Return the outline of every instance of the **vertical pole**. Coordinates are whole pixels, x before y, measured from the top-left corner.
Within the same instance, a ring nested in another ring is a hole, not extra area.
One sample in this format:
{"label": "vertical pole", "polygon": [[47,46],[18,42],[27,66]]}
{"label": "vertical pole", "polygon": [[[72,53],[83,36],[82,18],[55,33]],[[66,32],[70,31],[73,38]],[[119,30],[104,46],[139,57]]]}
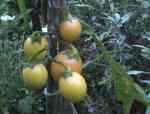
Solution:
{"label": "vertical pole", "polygon": [[[48,0],[48,15],[50,19],[48,23],[49,42],[49,46],[48,53],[49,56],[53,57],[55,56],[57,51],[56,50],[56,46],[58,35],[58,26],[60,22],[62,14],[62,10],[67,6],[67,1],[65,0]],[[46,96],[46,114],[74,114],[74,113],[69,102],[64,99],[63,97],[59,95],[54,95],[56,96]],[[49,93],[52,93],[54,89],[55,91],[56,89],[56,85],[52,78],[51,74],[50,73],[50,64],[47,60],[47,67],[49,74],[48,86],[47,89]]]}
{"label": "vertical pole", "polygon": [[[64,15],[68,9],[67,6],[67,0],[48,0],[48,15],[50,19],[48,23],[49,42],[49,46],[48,53],[49,56],[54,57],[55,56],[57,51],[56,44],[59,37],[58,28],[61,20]],[[60,95],[56,95],[54,96],[47,96],[46,99],[46,114],[96,114],[93,110],[89,110],[89,107],[79,103],[74,105],[74,104],[67,101]],[[55,91],[56,89],[56,85],[52,78],[51,74],[50,73],[50,64],[47,60],[47,67],[49,74],[48,86],[47,89],[49,93],[52,93],[54,89]]]}
{"label": "vertical pole", "polygon": [[29,7],[31,10],[30,14],[31,16],[32,24],[33,28],[32,26],[33,30],[33,31],[37,31],[37,30],[41,31],[41,25],[39,16],[40,12],[41,3],[40,0],[32,0],[30,1],[29,2]]}

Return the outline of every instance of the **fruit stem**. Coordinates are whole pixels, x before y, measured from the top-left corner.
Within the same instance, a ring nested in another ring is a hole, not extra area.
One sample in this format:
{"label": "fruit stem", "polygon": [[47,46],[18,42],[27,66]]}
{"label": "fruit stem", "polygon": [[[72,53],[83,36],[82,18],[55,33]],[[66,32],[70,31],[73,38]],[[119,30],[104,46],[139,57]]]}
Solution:
{"label": "fruit stem", "polygon": [[35,58],[43,52],[47,50],[47,48],[46,50],[45,48],[41,50],[36,53],[34,53],[36,54],[32,56],[29,61],[34,61]]}
{"label": "fruit stem", "polygon": [[39,42],[40,44],[41,38],[41,31],[37,31],[33,32],[31,36],[32,40],[32,43],[37,42]]}
{"label": "fruit stem", "polygon": [[76,58],[77,60],[80,59],[79,53],[77,49],[75,48],[73,44],[71,44],[69,45],[71,50],[72,56]]}
{"label": "fruit stem", "polygon": [[69,8],[67,8],[63,10],[62,19],[62,21],[65,21],[70,19],[70,15],[71,15],[68,9]]}
{"label": "fruit stem", "polygon": [[61,65],[64,67],[64,77],[67,78],[67,77],[72,75],[72,71],[71,68],[67,67],[66,65],[61,62],[51,58],[51,62],[52,61]]}
{"label": "fruit stem", "polygon": [[66,69],[69,68],[61,62],[54,59],[51,59],[52,61],[61,65]]}

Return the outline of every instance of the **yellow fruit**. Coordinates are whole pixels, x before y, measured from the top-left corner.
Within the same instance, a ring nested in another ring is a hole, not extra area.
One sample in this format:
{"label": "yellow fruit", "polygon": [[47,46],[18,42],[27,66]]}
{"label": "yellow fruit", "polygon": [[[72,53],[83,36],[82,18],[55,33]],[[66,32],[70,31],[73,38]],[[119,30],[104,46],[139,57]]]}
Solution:
{"label": "yellow fruit", "polygon": [[[24,50],[25,55],[26,55],[30,58],[31,58],[35,56],[37,57],[33,59],[37,60],[42,60],[45,56],[47,51],[46,50],[44,51],[42,51],[43,49],[48,49],[48,39],[44,37],[42,39],[41,37],[41,42],[36,42],[32,43],[32,39],[30,37],[26,39],[24,43],[24,48],[23,46]],[[35,55],[38,54],[37,56]],[[41,50],[42,52],[40,52]]]}
{"label": "yellow fruit", "polygon": [[25,86],[29,88],[36,89],[41,89],[46,83],[48,79],[48,73],[44,65],[40,64],[36,64],[38,65],[35,65],[32,69],[28,67],[24,68],[23,71],[23,81]]}
{"label": "yellow fruit", "polygon": [[64,77],[62,76],[59,81],[59,86],[60,92],[64,97],[66,99],[72,102],[80,102],[83,98],[84,97],[87,95],[87,85],[85,80],[82,75],[78,74],[80,73],[72,72],[72,76],[66,77]]}
{"label": "yellow fruit", "polygon": [[[61,51],[63,52],[58,53],[54,59],[57,61],[61,62],[62,63],[68,67],[70,67],[72,71],[76,72],[81,73],[81,68],[82,62],[81,64],[81,59],[77,60],[76,58],[70,57],[69,56],[67,52],[65,51]],[[64,72],[64,66],[58,63],[54,62],[52,62],[51,67],[51,72],[53,79],[57,82],[63,74]]]}
{"label": "yellow fruit", "polygon": [[61,36],[63,40],[70,42],[76,41],[79,37],[81,32],[81,25],[79,21],[80,20],[75,19],[71,19],[73,20],[68,20],[61,23],[60,26],[59,30],[60,32],[60,36]]}

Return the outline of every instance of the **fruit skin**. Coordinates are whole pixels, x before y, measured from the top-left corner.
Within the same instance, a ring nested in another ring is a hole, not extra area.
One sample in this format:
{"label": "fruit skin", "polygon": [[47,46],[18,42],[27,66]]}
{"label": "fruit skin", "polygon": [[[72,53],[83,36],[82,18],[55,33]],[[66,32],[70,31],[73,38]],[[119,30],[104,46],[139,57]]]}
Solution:
{"label": "fruit skin", "polygon": [[[81,73],[81,68],[82,64],[81,59],[80,57],[79,60],[75,59],[76,58],[70,57],[68,56],[66,51],[63,51],[59,53],[55,56],[57,57],[54,57],[55,60],[61,62],[68,67],[70,67],[72,71],[76,72]],[[51,73],[53,78],[57,83],[58,81],[63,74],[64,72],[64,68],[65,70],[64,66],[58,63],[54,62],[52,62],[51,65]]]}
{"label": "fruit skin", "polygon": [[78,73],[74,72],[72,72],[72,76],[66,77],[61,77],[59,81],[59,86],[60,92],[64,97],[66,99],[72,102],[80,102],[83,98],[84,97],[87,95],[87,85],[85,80],[83,76]]}
{"label": "fruit skin", "polygon": [[60,26],[59,30],[60,32],[60,36],[61,36],[63,40],[70,42],[74,42],[75,41],[79,38],[81,31],[81,25],[78,19],[70,19],[72,20],[68,20],[61,23]]}
{"label": "fruit skin", "polygon": [[27,55],[27,57],[32,58],[34,56],[38,53],[40,54],[37,56],[36,56],[35,60],[42,60],[45,56],[47,51],[46,50],[40,53],[39,52],[44,49],[48,49],[48,39],[46,37],[42,37],[41,40],[41,42],[36,42],[32,43],[32,39],[29,37],[25,40],[24,45],[24,47],[23,47],[25,55]]}
{"label": "fruit skin", "polygon": [[46,83],[48,79],[48,73],[44,65],[40,64],[36,64],[38,65],[35,65],[32,69],[28,67],[24,68],[23,71],[23,81],[25,86],[32,89],[41,89]]}

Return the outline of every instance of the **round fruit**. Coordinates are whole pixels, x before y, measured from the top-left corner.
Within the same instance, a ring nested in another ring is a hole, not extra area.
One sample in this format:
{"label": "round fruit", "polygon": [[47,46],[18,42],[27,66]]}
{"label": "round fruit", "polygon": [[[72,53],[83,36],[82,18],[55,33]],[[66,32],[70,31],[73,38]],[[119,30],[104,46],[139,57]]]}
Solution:
{"label": "round fruit", "polygon": [[35,65],[32,69],[28,67],[23,69],[23,81],[25,86],[29,88],[36,89],[41,89],[46,83],[48,79],[48,73],[44,65],[40,64],[36,64],[38,65]]}
{"label": "round fruit", "polygon": [[66,77],[62,76],[59,81],[59,86],[60,92],[64,97],[66,99],[72,102],[80,102],[83,98],[84,97],[86,96],[87,92],[87,85],[85,80],[79,73],[73,72],[72,71],[72,76],[70,76]]}
{"label": "round fruit", "polygon": [[[42,37],[40,42],[32,42],[32,37],[31,39],[30,37],[26,39],[24,43],[24,53],[30,58],[34,57],[35,55],[35,58],[33,59],[38,60],[42,60],[45,56],[47,51],[45,50],[44,52],[44,49],[48,49],[48,39],[46,37]],[[37,53],[37,57],[36,55]],[[40,52],[41,51],[43,52]]]}
{"label": "round fruit", "polygon": [[[70,67],[73,72],[76,72],[81,73],[81,64],[82,66],[81,58],[75,59],[77,58],[71,57],[68,55],[70,54],[66,52],[68,51],[63,51],[59,53],[58,53],[54,59],[55,60],[64,64],[65,65],[67,66],[65,67]],[[55,81],[58,81],[63,74],[65,69],[63,65],[55,62],[56,61],[52,62],[51,67],[51,72],[52,76]]]}
{"label": "round fruit", "polygon": [[76,41],[79,37],[81,32],[81,25],[79,21],[80,20],[74,19],[70,20],[68,20],[61,23],[60,26],[60,30],[59,28],[60,33],[60,37],[61,36],[63,40],[70,42]]}

